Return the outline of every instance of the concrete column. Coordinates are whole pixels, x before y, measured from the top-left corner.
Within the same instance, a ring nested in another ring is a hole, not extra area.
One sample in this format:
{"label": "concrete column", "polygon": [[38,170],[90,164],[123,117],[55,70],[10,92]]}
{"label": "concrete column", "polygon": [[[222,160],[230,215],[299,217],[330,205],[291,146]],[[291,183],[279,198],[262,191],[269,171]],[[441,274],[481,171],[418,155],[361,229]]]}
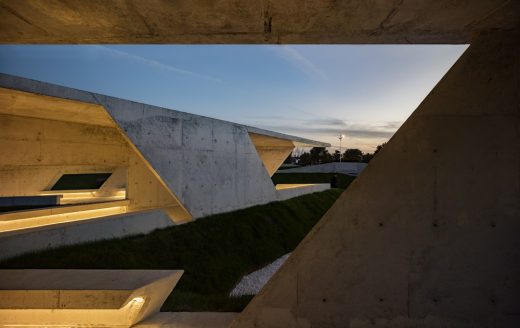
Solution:
{"label": "concrete column", "polygon": [[326,214],[295,251],[288,261],[236,320],[233,327],[506,327],[518,327],[520,320],[520,62],[519,31],[497,31],[480,35],[379,154]]}

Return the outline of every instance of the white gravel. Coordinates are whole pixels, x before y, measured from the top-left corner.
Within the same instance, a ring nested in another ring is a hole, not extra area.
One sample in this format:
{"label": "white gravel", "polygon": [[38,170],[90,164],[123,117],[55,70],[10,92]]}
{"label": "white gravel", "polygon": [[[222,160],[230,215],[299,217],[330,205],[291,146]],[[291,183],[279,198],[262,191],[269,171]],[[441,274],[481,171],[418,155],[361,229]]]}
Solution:
{"label": "white gravel", "polygon": [[291,253],[289,253],[279,258],[270,264],[260,269],[242,277],[240,281],[234,288],[231,292],[229,296],[236,297],[246,295],[256,295],[287,259]]}

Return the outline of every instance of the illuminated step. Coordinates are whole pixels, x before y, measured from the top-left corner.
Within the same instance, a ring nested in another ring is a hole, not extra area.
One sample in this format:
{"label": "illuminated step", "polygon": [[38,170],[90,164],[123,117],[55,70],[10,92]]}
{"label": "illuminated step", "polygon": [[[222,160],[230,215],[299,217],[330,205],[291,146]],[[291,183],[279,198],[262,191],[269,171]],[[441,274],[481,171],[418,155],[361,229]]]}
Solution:
{"label": "illuminated step", "polygon": [[60,206],[34,210],[19,211],[0,214],[0,232],[5,232],[44,226],[61,223],[90,219],[112,215],[126,213],[129,202],[128,200],[115,201],[89,204]]}
{"label": "illuminated step", "polygon": [[0,326],[66,326],[70,327],[89,326],[128,327],[159,312],[160,308],[177,283],[183,273],[183,270],[0,270]]}
{"label": "illuminated step", "polygon": [[48,191],[42,191],[38,194],[47,196],[50,195],[59,196],[59,204],[62,205],[77,204],[94,203],[111,201],[120,200],[124,200],[126,197],[126,189],[122,188],[101,192],[99,189],[85,190],[72,190],[58,191],[54,190]]}

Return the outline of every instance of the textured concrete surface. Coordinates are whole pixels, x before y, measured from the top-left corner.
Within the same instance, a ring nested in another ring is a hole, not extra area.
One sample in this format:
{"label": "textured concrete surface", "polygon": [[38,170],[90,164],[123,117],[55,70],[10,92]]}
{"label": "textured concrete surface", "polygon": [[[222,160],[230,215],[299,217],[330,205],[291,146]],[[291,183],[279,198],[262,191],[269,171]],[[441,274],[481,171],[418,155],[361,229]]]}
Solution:
{"label": "textured concrete surface", "polygon": [[[2,74],[0,78],[0,85],[6,94],[10,90],[15,90],[15,95],[21,98],[19,92],[40,95],[44,97],[32,99],[28,96],[13,102],[4,99],[7,108],[20,108],[24,110],[23,115],[36,115],[26,109],[30,103],[44,102],[51,97],[53,102],[57,102],[61,99],[71,107],[78,102],[94,105],[85,112],[91,113],[102,105],[128,142],[130,148],[134,148],[143,158],[158,178],[194,218],[220,213],[276,200],[276,193],[269,176],[269,171],[272,164],[262,161],[249,134],[249,127],[233,123],[111,97]],[[291,143],[306,144],[310,146],[328,145],[322,143],[258,129],[251,129],[255,135],[262,133],[265,138],[273,140],[284,138],[285,146]],[[124,153],[118,155],[111,151],[106,151],[115,160],[123,161],[127,157]],[[101,135],[103,142],[114,143],[113,138]],[[123,153],[125,151],[122,140],[117,146]],[[92,165],[101,161],[95,159],[87,159]],[[58,158],[48,155],[49,160]],[[122,165],[125,163],[115,163],[112,165]],[[143,196],[148,193],[137,192]]]}
{"label": "textured concrete surface", "polygon": [[[185,223],[192,219],[247,207],[318,191],[315,187],[278,192],[269,178],[295,146],[327,146],[327,144],[219,120],[157,107],[8,75],[0,74],[0,149],[11,149],[0,158],[0,197],[42,195],[64,174],[78,173],[113,172],[113,176],[88,201],[89,205],[59,207],[59,216],[44,210],[12,214],[0,214],[0,242],[5,247],[0,250],[0,259],[30,251],[78,242],[148,232],[164,225],[164,213],[175,223]],[[101,220],[88,231],[87,226],[70,221],[104,217],[125,212],[133,215],[127,218],[120,215],[114,218],[131,225],[127,228],[113,220]],[[127,201],[121,208],[98,210],[96,206],[108,207],[109,203],[100,203],[123,190]],[[33,242],[28,242],[26,237],[8,232],[14,228],[30,233]],[[149,210],[157,210],[151,220]],[[138,218],[137,212],[143,212],[143,218]],[[48,231],[40,229],[42,225],[47,225]]]}
{"label": "textured concrete surface", "polygon": [[520,157],[520,31],[482,33],[425,99],[384,148],[341,196],[293,253],[289,259],[235,321],[234,327],[519,327],[520,321]]}
{"label": "textured concrete surface", "polygon": [[[155,208],[163,208],[182,207],[170,190],[163,184],[139,153],[132,147],[101,107],[90,106],[76,102],[53,99],[15,90],[0,89],[0,148],[12,150],[0,157],[0,196],[17,196],[40,195],[48,191],[63,174],[106,172],[115,172],[103,186],[98,195],[94,195],[87,202],[91,203],[106,201],[106,195],[110,196],[112,191],[117,193],[121,188],[126,189],[126,197],[129,202],[121,212],[130,212]],[[70,217],[79,215],[78,210],[72,207],[61,207],[60,212],[70,211],[70,215],[66,217],[47,217],[45,221],[49,223],[56,223],[71,221]],[[12,225],[10,214],[0,214],[0,232],[5,230],[4,225]],[[170,216],[174,222],[182,221],[190,215],[180,213]],[[42,215],[32,211],[34,219],[43,224]],[[25,227],[31,227],[27,220]],[[60,115],[66,119],[60,121]],[[97,207],[91,204],[92,209]]]}
{"label": "textured concrete surface", "polygon": [[85,221],[78,221],[70,223],[65,223],[11,232],[5,232],[0,235],[0,260],[17,256],[25,253],[34,252],[40,250],[104,239],[118,238],[131,235],[144,234],[148,233],[156,229],[169,227],[175,225],[164,211],[158,210],[152,210],[150,211],[112,216]]}
{"label": "textured concrete surface", "polygon": [[316,165],[312,165],[295,168],[285,169],[276,171],[278,173],[338,173],[350,175],[356,175],[360,174],[367,165],[366,163],[342,162],[343,163],[336,162],[332,163],[328,163]]}
{"label": "textured concrete surface", "polygon": [[0,270],[0,326],[58,326],[82,327],[86,326],[109,327],[128,327],[159,312],[160,308],[179,280],[184,271],[168,270],[32,270]]}
{"label": "textured concrete surface", "polygon": [[419,1],[385,0],[364,1],[356,0],[333,1],[329,0],[307,1],[303,3],[299,0],[191,1],[134,0],[130,1],[78,0],[56,0],[51,2],[43,0],[1,0],[0,5],[0,42],[7,43],[402,43],[468,43],[472,35],[477,31],[490,28],[510,28],[519,22],[519,1],[501,0],[427,0]]}
{"label": "textured concrete surface", "polygon": [[157,314],[146,320],[134,326],[136,328],[227,328],[238,313],[228,312],[177,312],[171,313],[163,312]]}

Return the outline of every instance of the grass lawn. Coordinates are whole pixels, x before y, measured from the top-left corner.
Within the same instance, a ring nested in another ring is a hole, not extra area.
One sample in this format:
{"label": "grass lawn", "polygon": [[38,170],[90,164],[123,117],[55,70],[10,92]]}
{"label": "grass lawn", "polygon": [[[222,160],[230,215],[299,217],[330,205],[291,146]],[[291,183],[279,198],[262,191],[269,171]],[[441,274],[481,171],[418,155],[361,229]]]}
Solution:
{"label": "grass lawn", "polygon": [[[204,218],[188,224],[157,230],[149,234],[69,246],[21,256],[0,263],[0,268],[79,268],[102,269],[183,269],[185,272],[179,283],[163,306],[162,311],[241,311],[252,297],[229,298],[228,294],[241,277],[264,266],[285,254],[291,252],[340,195],[343,189],[331,189],[323,192],[306,195],[281,202],[276,202]],[[275,181],[292,183],[327,182],[330,176],[319,174],[299,174],[299,180],[292,174],[282,174],[274,177]],[[341,176],[339,186],[344,186],[352,179]]]}

